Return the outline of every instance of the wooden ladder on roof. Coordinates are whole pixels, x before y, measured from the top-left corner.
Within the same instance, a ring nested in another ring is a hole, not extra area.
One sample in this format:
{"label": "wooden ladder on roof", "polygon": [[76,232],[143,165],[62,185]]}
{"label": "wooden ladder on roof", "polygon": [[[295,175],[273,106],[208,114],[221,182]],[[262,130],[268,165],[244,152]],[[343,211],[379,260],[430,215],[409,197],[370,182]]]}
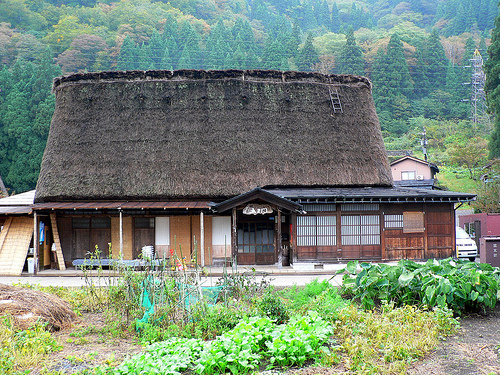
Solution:
{"label": "wooden ladder on roof", "polygon": [[66,269],[65,265],[64,256],[63,254],[59,236],[58,231],[56,216],[55,214],[50,214],[51,224],[54,242],[56,249],[56,254],[58,265],[60,270],[64,270]]}
{"label": "wooden ladder on roof", "polygon": [[329,86],[329,91],[330,99],[334,113],[343,113],[343,110],[338,91],[335,87],[335,89],[333,89],[330,87]]}

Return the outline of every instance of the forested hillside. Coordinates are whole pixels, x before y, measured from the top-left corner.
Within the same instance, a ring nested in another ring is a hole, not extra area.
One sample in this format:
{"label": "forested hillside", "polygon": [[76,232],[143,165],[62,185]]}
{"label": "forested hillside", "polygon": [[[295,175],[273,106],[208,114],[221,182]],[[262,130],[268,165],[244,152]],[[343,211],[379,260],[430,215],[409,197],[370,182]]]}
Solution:
{"label": "forested hillside", "polygon": [[[34,188],[54,106],[54,98],[50,91],[53,77],[71,72],[140,69],[255,69],[300,70],[367,75],[372,81],[374,97],[388,149],[414,150],[418,157],[420,137],[424,127],[427,131],[429,158],[442,168],[443,184],[456,187],[446,173],[447,169],[464,174],[466,179],[476,179],[481,172],[477,168],[486,162],[486,144],[492,127],[485,117],[475,123],[471,121],[471,59],[476,48],[486,60],[486,50],[498,11],[497,0],[309,0],[177,0],[165,1],[139,0],[1,0],[0,8],[0,174],[12,194]],[[474,184],[464,186],[474,190]]]}

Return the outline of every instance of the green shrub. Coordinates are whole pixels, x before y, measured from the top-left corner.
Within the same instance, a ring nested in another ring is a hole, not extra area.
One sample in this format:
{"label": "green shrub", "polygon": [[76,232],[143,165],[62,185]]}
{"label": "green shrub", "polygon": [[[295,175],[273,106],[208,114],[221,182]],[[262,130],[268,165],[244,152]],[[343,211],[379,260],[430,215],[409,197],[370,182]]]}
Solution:
{"label": "green shrub", "polygon": [[262,315],[267,317],[273,320],[278,324],[283,324],[289,320],[290,316],[287,305],[285,303],[279,296],[271,291],[268,291],[262,298],[258,300],[257,304],[258,308]]}

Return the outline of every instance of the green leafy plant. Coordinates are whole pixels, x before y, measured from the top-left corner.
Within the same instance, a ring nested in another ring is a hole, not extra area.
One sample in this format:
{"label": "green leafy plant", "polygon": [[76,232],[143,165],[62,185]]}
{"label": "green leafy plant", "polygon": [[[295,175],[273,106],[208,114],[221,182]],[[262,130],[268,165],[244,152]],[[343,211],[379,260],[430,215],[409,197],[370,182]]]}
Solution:
{"label": "green leafy plant", "polygon": [[[496,305],[499,279],[500,275],[499,270],[487,264],[480,264],[448,258],[443,260],[430,260],[423,264],[401,259],[396,266],[381,263],[376,264],[349,262],[346,268],[338,272],[344,272],[342,292],[359,300],[366,309],[372,309],[379,301],[394,301],[398,307],[406,304],[433,307],[448,307],[456,313],[460,313],[464,311],[475,311],[492,308]],[[357,270],[358,264],[361,270],[358,274]]]}
{"label": "green leafy plant", "polygon": [[162,342],[155,343],[147,347],[146,351],[127,360],[115,370],[115,374],[177,374],[182,371],[193,371],[199,374],[216,374],[221,373],[244,374],[256,370],[263,361],[269,363],[269,367],[300,365],[310,359],[314,359],[322,352],[327,350],[325,346],[333,331],[332,327],[315,312],[311,312],[305,316],[291,319],[289,323],[281,325],[277,325],[270,319],[266,317],[258,317],[244,318],[231,330],[219,336],[214,340],[205,342],[200,339],[172,338]]}

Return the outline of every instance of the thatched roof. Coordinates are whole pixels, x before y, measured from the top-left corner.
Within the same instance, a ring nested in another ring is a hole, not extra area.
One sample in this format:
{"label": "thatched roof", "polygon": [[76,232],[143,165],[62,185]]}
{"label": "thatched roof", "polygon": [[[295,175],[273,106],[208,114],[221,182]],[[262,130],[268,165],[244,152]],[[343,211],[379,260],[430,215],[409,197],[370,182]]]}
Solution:
{"label": "thatched roof", "polygon": [[[226,197],[240,194],[259,186],[386,186],[392,185],[391,174],[371,93],[371,83],[365,77],[311,73],[267,71],[181,71],[155,71],[107,72],[69,75],[55,80],[56,107],[38,181],[36,202],[89,199],[163,199],[185,197]],[[338,92],[343,111],[333,109],[330,92]]]}

